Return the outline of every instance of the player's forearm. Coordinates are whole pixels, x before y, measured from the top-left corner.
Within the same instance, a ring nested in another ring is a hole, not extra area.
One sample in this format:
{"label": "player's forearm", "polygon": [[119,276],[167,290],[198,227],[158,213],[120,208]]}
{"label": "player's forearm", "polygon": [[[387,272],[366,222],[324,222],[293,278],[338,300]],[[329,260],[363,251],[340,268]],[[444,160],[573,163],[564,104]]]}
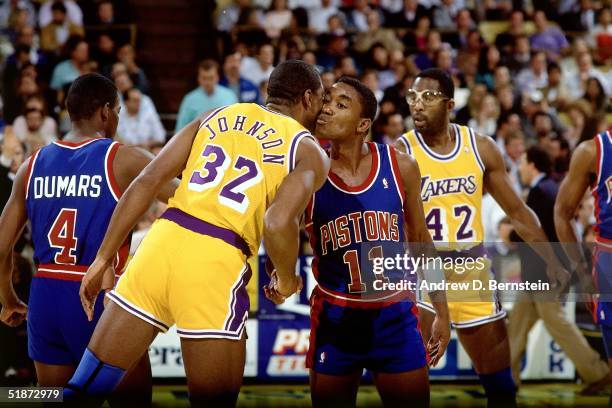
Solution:
{"label": "player's forearm", "polygon": [[5,305],[13,302],[18,298],[14,290],[12,282],[12,271],[13,267],[12,262],[12,251],[2,251],[0,254],[0,304]]}
{"label": "player's forearm", "polygon": [[299,251],[299,223],[298,219],[290,219],[282,220],[272,212],[266,215],[264,230],[264,244],[266,251],[276,270],[279,277],[285,278],[295,274],[295,267]]}
{"label": "player's forearm", "polygon": [[545,260],[548,265],[555,268],[563,268],[559,260],[549,242],[548,238],[540,226],[539,222],[534,213],[526,207],[518,211],[512,218],[512,223],[516,232],[541,258]]}
{"label": "player's forearm", "polygon": [[564,209],[555,207],[555,215],[554,219],[557,236],[562,246],[570,261],[572,270],[578,269],[578,265],[586,263],[586,260],[581,245],[578,244],[578,240],[574,229],[571,222],[573,211],[564,211]]}
{"label": "player's forearm", "polygon": [[111,218],[110,223],[102,244],[96,257],[110,263],[122,245],[129,233],[134,227],[138,221],[147,210],[157,194],[159,187],[159,181],[144,173],[137,177],[122,196],[115,209]]}
{"label": "player's forearm", "polygon": [[448,319],[449,317],[448,307],[444,291],[436,291],[434,292],[428,293],[432,302],[432,305],[436,312],[436,315],[441,318]]}

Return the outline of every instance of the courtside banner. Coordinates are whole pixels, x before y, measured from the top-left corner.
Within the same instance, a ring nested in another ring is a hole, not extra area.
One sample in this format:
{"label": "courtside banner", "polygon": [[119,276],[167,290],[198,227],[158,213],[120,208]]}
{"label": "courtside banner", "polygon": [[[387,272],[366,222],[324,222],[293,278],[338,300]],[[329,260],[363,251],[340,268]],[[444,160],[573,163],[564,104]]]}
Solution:
{"label": "courtside banner", "polygon": [[[275,305],[265,298],[262,287],[270,281],[265,269],[266,257],[262,255],[259,259],[258,272],[252,279],[258,281],[258,310],[248,321],[247,360],[244,376],[268,381],[307,380],[308,374],[305,364],[310,337],[310,296],[316,285],[312,269],[312,256],[301,256],[296,265],[296,271],[303,279],[304,287],[299,296],[291,296],[283,305]],[[575,375],[574,366],[547,331],[541,321],[535,324],[529,334],[520,376],[524,379],[573,379]],[[184,377],[184,371],[180,354],[180,342],[173,328],[168,333],[158,336],[150,349],[154,377]],[[447,352],[438,365],[430,371],[431,379],[438,380],[477,379],[469,358],[459,343],[453,329]],[[520,250],[500,253],[498,245],[487,252],[485,260],[499,282],[520,282]],[[504,310],[510,312],[517,302],[525,302],[515,290],[497,291]],[[569,322],[575,320],[575,302],[560,299]],[[360,261],[363,266],[362,271],[369,271],[366,265],[370,265],[371,276],[375,278],[380,271],[374,269],[374,261],[369,257]],[[367,248],[362,253],[371,254],[372,248]],[[376,261],[378,265],[385,267],[384,261]],[[574,297],[571,291],[566,299]],[[455,256],[453,262],[458,263]]]}

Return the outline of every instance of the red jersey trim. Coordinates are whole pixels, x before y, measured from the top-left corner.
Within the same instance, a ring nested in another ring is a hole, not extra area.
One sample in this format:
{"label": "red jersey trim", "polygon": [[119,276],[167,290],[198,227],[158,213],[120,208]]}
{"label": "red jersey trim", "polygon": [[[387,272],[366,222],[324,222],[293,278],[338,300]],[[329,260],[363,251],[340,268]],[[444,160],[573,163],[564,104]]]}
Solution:
{"label": "red jersey trim", "polygon": [[376,179],[379,172],[380,164],[379,152],[375,144],[371,142],[367,142],[369,148],[372,155],[372,165],[369,173],[365,180],[359,186],[349,186],[338,176],[330,170],[328,178],[333,186],[344,192],[356,194],[362,193],[368,190],[373,184]]}
{"label": "red jersey trim", "polygon": [[116,201],[120,201],[119,200],[122,194],[122,192],[116,180],[115,175],[113,169],[113,165],[116,154],[121,144],[117,142],[113,142],[107,152],[105,159],[105,170],[107,182],[110,190],[112,194]]}
{"label": "red jersey trim", "polygon": [[323,299],[334,305],[345,307],[349,307],[361,309],[377,309],[388,306],[395,303],[407,300],[416,302],[415,295],[405,291],[389,292],[374,299],[370,299],[333,291],[329,289],[321,287],[321,285],[317,285],[312,292],[315,293]]}
{"label": "red jersey trim", "polygon": [[32,154],[28,166],[26,174],[26,191],[25,196],[27,200],[28,197],[31,178],[32,172],[40,150],[38,150]]}
{"label": "red jersey trim", "polygon": [[388,153],[389,153],[392,171],[396,186],[397,187],[401,202],[403,208],[404,204],[405,192],[397,159],[396,153],[394,148],[390,146],[387,146]]}
{"label": "red jersey trim", "polygon": [[81,265],[72,265],[50,264],[39,264],[35,277],[59,279],[60,280],[77,281],[77,282],[81,281],[89,266]]}
{"label": "red jersey trim", "polygon": [[89,139],[82,142],[59,141],[54,141],[53,143],[59,146],[72,149],[77,149],[99,140],[103,140],[105,138],[97,137],[95,138]]}

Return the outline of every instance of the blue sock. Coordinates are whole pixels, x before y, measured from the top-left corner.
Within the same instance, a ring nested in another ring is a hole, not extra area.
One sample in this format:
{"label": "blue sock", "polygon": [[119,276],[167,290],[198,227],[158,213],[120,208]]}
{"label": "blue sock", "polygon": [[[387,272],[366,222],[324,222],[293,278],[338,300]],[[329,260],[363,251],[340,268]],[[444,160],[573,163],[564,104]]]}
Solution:
{"label": "blue sock", "polygon": [[479,374],[481,384],[483,385],[486,394],[488,398],[501,399],[514,399],[516,394],[516,386],[513,379],[511,369],[509,366],[508,368],[489,374]]}
{"label": "blue sock", "polygon": [[602,335],[607,358],[610,359],[612,358],[612,327],[608,326],[604,324],[600,324],[600,328]]}
{"label": "blue sock", "polygon": [[87,348],[73,376],[68,383],[64,390],[64,401],[70,401],[87,396],[107,396],[114,390],[124,377],[126,370],[106,364],[101,361]]}

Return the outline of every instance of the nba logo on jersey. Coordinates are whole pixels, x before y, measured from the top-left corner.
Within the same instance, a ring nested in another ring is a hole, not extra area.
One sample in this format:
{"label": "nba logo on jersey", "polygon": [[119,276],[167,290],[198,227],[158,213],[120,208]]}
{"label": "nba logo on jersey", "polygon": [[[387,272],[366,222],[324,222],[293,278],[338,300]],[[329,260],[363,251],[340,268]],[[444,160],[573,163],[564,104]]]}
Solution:
{"label": "nba logo on jersey", "polygon": [[326,359],[326,352],[322,352],[320,355],[320,361],[319,361],[320,363],[324,363]]}
{"label": "nba logo on jersey", "polygon": [[383,178],[382,181],[384,188],[384,189],[388,189],[388,182],[386,178]]}

